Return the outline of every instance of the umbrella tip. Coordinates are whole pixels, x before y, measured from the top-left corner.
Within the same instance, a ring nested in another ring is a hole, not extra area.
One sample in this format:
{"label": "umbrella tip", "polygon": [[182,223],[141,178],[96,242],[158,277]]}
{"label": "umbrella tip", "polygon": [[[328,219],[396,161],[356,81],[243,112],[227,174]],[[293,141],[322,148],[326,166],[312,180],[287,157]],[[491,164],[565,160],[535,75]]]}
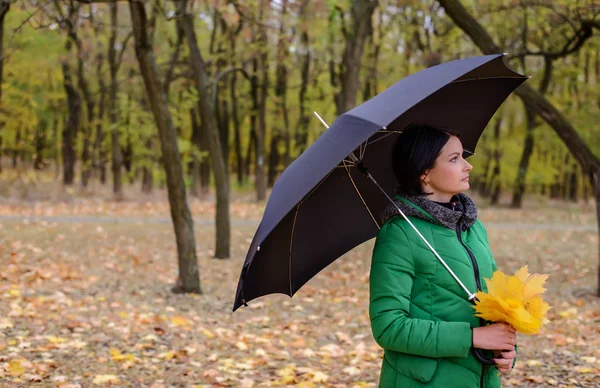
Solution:
{"label": "umbrella tip", "polygon": [[503,55],[505,55],[505,56],[509,54],[506,52],[504,52]]}
{"label": "umbrella tip", "polygon": [[531,76],[527,76],[528,79],[530,79],[534,77],[530,75]]}

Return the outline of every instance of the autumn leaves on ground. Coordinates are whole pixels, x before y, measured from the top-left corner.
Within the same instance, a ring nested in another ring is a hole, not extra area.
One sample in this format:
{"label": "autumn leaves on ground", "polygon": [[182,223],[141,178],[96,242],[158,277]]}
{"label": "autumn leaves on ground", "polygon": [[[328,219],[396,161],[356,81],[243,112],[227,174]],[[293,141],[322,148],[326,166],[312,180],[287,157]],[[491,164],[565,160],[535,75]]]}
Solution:
{"label": "autumn leaves on ground", "polygon": [[[160,387],[255,387],[288,385],[310,387],[376,387],[382,352],[371,336],[368,315],[368,276],[372,241],[354,249],[315,277],[292,298],[277,294],[255,300],[235,313],[230,312],[244,255],[265,206],[242,200],[232,203],[232,259],[212,260],[214,203],[191,201],[201,273],[203,295],[175,295],[169,291],[176,278],[176,251],[166,201],[129,201],[117,203],[94,199],[80,199],[69,202],[0,202],[0,386],[86,387],[91,386]],[[480,208],[480,216],[487,227],[492,248],[501,270],[508,273],[527,263],[531,272],[551,273],[545,298],[552,306],[549,323],[538,336],[519,336],[520,354],[515,370],[504,379],[504,386],[600,386],[600,299],[594,297],[598,242],[592,205],[533,204],[524,210]]]}

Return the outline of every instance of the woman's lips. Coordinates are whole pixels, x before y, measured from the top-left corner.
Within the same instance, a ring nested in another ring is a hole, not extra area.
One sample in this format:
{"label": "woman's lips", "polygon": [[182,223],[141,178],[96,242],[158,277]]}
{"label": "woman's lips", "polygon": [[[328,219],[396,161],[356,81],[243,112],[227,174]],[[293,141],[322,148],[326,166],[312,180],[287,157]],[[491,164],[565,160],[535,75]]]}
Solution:
{"label": "woman's lips", "polygon": [[469,177],[468,176],[462,179],[464,181],[469,180]]}

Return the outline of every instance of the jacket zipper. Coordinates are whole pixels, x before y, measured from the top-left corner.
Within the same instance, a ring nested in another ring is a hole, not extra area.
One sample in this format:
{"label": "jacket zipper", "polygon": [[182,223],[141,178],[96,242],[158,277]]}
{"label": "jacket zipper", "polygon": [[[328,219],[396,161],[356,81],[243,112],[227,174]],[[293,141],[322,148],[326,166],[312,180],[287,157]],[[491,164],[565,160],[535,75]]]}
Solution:
{"label": "jacket zipper", "polygon": [[[477,290],[480,291],[482,290],[480,279],[479,268],[474,255],[468,247],[462,240],[460,228],[460,224],[457,224],[456,231],[458,239],[462,246],[464,247],[468,254],[473,266],[476,284]],[[480,387],[483,388],[484,386],[484,378],[486,369],[486,365],[482,365],[482,372],[480,378]]]}
{"label": "jacket zipper", "polygon": [[480,279],[479,268],[474,255],[472,252],[462,240],[461,236],[460,227],[461,226],[457,225],[456,231],[458,239],[461,244],[466,250],[473,265],[476,284],[477,290],[480,291],[482,290]]}

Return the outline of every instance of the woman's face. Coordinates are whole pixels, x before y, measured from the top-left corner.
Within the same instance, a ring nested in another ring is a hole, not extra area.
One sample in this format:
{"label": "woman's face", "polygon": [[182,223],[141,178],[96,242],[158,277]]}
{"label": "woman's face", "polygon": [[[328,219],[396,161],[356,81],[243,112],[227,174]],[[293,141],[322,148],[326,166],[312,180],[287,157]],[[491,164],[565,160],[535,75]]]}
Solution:
{"label": "woman's face", "polygon": [[473,167],[462,157],[463,153],[463,149],[461,141],[456,136],[451,136],[436,159],[433,167],[425,172],[421,177],[421,184],[424,192],[433,192],[428,198],[434,201],[443,202],[449,202],[453,195],[463,192],[469,189],[469,173]]}

